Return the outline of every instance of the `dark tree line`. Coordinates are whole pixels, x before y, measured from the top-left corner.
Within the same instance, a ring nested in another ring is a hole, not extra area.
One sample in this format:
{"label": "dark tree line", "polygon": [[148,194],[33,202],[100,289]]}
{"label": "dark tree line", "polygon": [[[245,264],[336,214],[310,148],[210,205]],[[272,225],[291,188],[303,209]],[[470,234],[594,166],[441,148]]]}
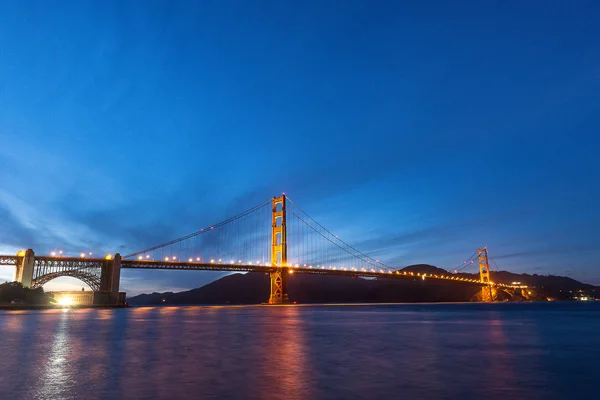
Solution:
{"label": "dark tree line", "polygon": [[32,289],[23,287],[22,283],[16,282],[8,282],[0,284],[0,304],[11,304],[11,302],[15,302],[29,304],[49,304],[53,299],[52,294],[44,292],[43,288]]}

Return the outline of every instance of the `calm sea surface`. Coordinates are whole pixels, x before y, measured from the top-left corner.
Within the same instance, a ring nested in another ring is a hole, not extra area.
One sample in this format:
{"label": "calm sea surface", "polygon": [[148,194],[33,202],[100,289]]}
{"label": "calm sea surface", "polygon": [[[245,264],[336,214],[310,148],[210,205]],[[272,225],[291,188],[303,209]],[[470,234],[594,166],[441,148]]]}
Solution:
{"label": "calm sea surface", "polygon": [[395,305],[360,306],[218,307],[144,307],[124,309],[25,311],[0,311],[0,399],[174,399],[197,398],[278,399],[523,399],[560,399],[597,398],[600,381],[600,302],[590,303]]}

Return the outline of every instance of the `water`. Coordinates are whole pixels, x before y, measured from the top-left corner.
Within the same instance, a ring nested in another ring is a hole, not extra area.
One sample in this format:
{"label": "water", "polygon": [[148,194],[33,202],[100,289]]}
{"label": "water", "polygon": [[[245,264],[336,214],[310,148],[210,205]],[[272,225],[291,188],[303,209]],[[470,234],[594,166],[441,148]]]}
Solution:
{"label": "water", "polygon": [[364,399],[387,398],[424,399],[554,399],[593,398],[600,375],[600,302],[595,303],[395,305],[359,306],[251,307],[145,307],[126,309],[105,309],[29,311],[0,311],[0,399],[166,399],[203,398],[274,399]]}

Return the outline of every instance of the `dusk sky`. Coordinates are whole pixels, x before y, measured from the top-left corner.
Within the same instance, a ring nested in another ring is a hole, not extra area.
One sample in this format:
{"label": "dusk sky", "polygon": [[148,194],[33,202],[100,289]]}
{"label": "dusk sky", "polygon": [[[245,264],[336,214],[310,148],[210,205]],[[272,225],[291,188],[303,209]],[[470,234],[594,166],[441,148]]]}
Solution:
{"label": "dusk sky", "polygon": [[[222,220],[284,192],[320,222],[356,248],[397,268],[420,262],[451,269],[484,245],[500,269],[516,272],[566,275],[600,286],[600,3],[593,1],[460,2],[320,1],[108,2],[0,1],[0,253],[13,254],[25,247],[44,255],[57,248],[76,256],[80,252],[125,254],[176,238]],[[224,274],[204,272],[124,271],[121,287],[130,294],[151,291],[181,290],[200,286]],[[48,289],[79,288],[82,282],[62,277],[44,286]],[[0,266],[0,281],[12,279],[13,269]]]}

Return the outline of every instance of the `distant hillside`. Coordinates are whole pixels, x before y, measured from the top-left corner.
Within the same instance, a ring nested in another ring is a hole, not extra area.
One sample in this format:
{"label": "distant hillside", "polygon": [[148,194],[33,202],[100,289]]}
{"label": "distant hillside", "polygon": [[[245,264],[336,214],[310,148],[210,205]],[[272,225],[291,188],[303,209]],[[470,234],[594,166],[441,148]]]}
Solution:
{"label": "distant hillside", "polygon": [[417,273],[421,273],[440,275],[447,275],[448,271],[431,265],[425,264],[416,264],[414,265],[408,266],[399,270],[399,271],[403,272],[404,271]]}
{"label": "distant hillside", "polygon": [[[456,302],[473,300],[480,291],[477,285],[459,284],[448,282],[424,281],[420,279],[408,280],[382,279],[369,279],[322,275],[296,274],[290,276],[288,289],[291,300],[301,303],[358,302]],[[154,304],[259,304],[268,300],[269,294],[269,276],[261,273],[246,273],[229,275],[197,289],[175,293],[171,292],[144,294],[128,299],[129,304],[135,305]],[[599,297],[600,290],[592,285],[587,285],[566,277],[517,274],[502,271],[491,273],[494,281],[507,283],[518,282],[535,287],[522,293],[522,296],[517,296],[512,300],[544,300],[548,298],[565,300],[580,290],[588,292],[595,297]],[[448,271],[430,265],[420,264],[403,268],[402,271],[439,274],[449,274]],[[474,278],[478,274],[459,274],[459,276]]]}

